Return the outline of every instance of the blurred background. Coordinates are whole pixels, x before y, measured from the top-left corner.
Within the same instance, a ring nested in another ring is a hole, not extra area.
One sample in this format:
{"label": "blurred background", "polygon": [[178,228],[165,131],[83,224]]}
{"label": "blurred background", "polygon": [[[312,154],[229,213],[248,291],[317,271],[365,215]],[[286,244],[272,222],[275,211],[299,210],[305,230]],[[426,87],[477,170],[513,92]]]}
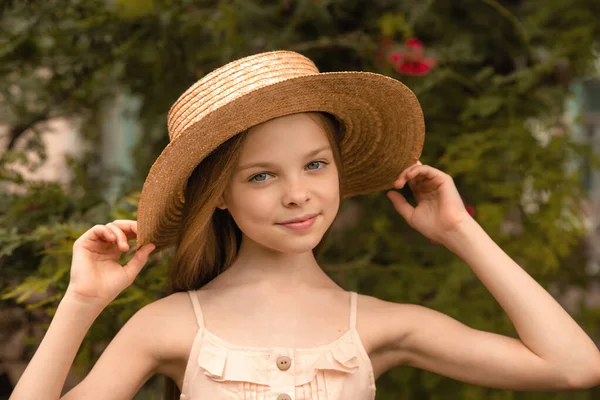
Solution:
{"label": "blurred background", "polygon": [[[313,59],[322,72],[357,70],[381,73],[402,81],[415,92],[424,110],[427,130],[422,161],[452,175],[470,213],[498,244],[563,305],[598,344],[600,340],[600,175],[597,168],[600,137],[600,2],[596,0],[231,0],[227,1],[113,0],[0,1],[0,398],[7,398],[40,341],[68,284],[73,242],[90,227],[117,219],[135,219],[139,193],[152,163],[167,144],[166,115],[171,105],[185,89],[209,72],[231,60],[259,52],[282,49],[297,51]],[[510,320],[467,265],[449,251],[409,228],[381,192],[344,201],[332,231],[317,254],[322,267],[343,287],[390,301],[418,303],[445,313],[474,328],[517,337]],[[165,277],[172,251],[153,256],[134,283],[100,315],[85,338],[65,386],[65,392],[84,378],[113,336],[139,308],[165,295]],[[385,373],[377,382],[377,399],[600,399],[599,389],[567,393],[528,393],[486,389],[403,366]],[[161,399],[163,376],[152,377],[135,399]],[[123,254],[123,264],[133,255]]]}

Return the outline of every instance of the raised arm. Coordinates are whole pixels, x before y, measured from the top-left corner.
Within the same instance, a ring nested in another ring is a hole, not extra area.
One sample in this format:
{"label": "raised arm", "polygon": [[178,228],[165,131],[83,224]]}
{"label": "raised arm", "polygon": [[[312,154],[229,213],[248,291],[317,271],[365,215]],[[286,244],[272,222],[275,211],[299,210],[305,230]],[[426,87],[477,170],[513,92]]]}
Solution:
{"label": "raised arm", "polygon": [[[582,353],[577,350],[573,359],[561,364],[540,357],[525,345],[522,340],[490,332],[474,329],[440,312],[416,304],[400,304],[382,301],[377,308],[376,322],[383,335],[381,357],[384,372],[397,366],[409,366],[425,370],[463,382],[491,388],[526,391],[565,391],[586,389],[600,384],[599,374],[589,365],[594,362],[595,353],[583,353],[584,362],[580,364],[577,359]],[[572,341],[576,343],[579,339],[576,336]],[[588,338],[584,345],[590,345]],[[547,334],[552,334],[552,330],[547,330]]]}
{"label": "raised arm", "polygon": [[[122,266],[118,263],[121,252],[129,249],[128,240],[137,237],[137,226],[135,221],[117,221],[105,225],[95,225],[74,242],[69,286],[41,343],[17,384],[9,400],[59,399],[67,375],[82,341],[91,325],[104,308],[123,290],[130,285],[146,262],[153,245],[147,245],[137,250],[134,256],[127,265]],[[114,347],[126,351],[124,343],[130,344],[129,351],[136,346],[142,350],[142,355],[127,354],[138,358],[134,361],[139,364],[137,370],[133,371],[130,379],[138,383],[155,367],[151,356],[143,354],[143,341],[136,342],[134,329],[124,327],[121,334],[116,337]],[[98,390],[94,398],[119,398]],[[143,323],[145,319],[132,317],[130,326]],[[111,364],[115,364],[116,360],[112,358]],[[87,392],[85,398],[92,398]],[[123,390],[128,394],[132,390]]]}
{"label": "raised arm", "polygon": [[466,262],[508,315],[519,335],[518,339],[472,329],[443,314],[415,305],[392,305],[382,312],[382,321],[388,320],[390,356],[393,361],[426,369],[467,382],[492,387],[522,390],[560,390],[589,388],[600,384],[600,352],[592,340],[549,293],[508,256],[466,212],[452,180],[449,176],[429,166],[417,164],[401,174],[396,187],[401,187],[408,182],[419,204],[413,208],[398,192],[389,192],[388,196],[399,213],[416,229],[431,239],[443,244]]}

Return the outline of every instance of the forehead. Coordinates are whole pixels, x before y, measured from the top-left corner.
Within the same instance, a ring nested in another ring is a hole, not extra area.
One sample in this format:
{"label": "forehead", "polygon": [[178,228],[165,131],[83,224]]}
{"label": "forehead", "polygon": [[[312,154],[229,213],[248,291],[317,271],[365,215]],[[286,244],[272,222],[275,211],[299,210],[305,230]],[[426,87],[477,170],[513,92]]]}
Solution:
{"label": "forehead", "polygon": [[240,159],[244,159],[256,155],[270,155],[285,152],[296,151],[300,153],[304,153],[308,150],[328,144],[328,138],[318,122],[307,114],[301,113],[277,118],[256,126],[250,130],[245,141],[240,155]]}

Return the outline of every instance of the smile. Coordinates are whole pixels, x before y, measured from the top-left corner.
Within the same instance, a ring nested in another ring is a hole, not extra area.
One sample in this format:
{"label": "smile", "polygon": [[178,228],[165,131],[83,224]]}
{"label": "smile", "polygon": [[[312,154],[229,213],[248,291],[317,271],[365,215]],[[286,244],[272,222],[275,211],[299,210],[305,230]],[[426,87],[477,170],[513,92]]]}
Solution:
{"label": "smile", "polygon": [[315,216],[309,219],[299,222],[290,223],[284,224],[276,224],[296,231],[306,229],[313,225],[314,222],[318,216],[318,215]]}

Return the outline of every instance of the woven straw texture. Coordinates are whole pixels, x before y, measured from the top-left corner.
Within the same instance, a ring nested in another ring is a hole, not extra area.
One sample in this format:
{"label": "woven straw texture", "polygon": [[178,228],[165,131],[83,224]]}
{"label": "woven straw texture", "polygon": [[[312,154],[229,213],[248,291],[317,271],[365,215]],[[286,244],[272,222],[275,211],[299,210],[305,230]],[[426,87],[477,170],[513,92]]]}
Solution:
{"label": "woven straw texture", "polygon": [[274,118],[299,112],[322,111],[335,115],[343,126],[343,138],[341,142],[341,159],[344,170],[344,198],[390,189],[401,171],[418,160],[423,146],[425,128],[422,110],[413,92],[400,82],[387,76],[368,72],[337,72],[321,73],[310,59],[298,53],[281,50],[253,55],[233,61],[209,73],[184,92],[171,108],[168,115],[169,142],[152,166],[142,189],[138,210],[138,248],[147,243],[155,243],[157,251],[175,244],[182,213],[184,188],[189,177],[196,166],[218,146],[233,136],[253,126]]}

